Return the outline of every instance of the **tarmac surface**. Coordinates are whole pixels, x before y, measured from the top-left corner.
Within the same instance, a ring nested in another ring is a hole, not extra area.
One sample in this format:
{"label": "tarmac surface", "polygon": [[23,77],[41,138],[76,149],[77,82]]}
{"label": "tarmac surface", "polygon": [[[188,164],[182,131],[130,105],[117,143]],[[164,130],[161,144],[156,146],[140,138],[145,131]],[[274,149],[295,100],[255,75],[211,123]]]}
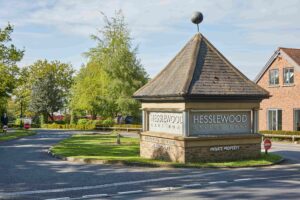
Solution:
{"label": "tarmac surface", "polygon": [[[272,151],[284,156],[287,160],[282,164],[269,167],[229,169],[179,169],[138,167],[115,165],[89,165],[64,161],[51,157],[47,152],[52,145],[74,134],[83,133],[80,131],[39,130],[37,135],[11,141],[0,143],[0,199],[18,199],[27,200],[42,199],[57,199],[61,200],[74,199],[189,199],[300,199],[300,145],[289,143],[273,143]],[[132,134],[122,133],[134,137]]]}

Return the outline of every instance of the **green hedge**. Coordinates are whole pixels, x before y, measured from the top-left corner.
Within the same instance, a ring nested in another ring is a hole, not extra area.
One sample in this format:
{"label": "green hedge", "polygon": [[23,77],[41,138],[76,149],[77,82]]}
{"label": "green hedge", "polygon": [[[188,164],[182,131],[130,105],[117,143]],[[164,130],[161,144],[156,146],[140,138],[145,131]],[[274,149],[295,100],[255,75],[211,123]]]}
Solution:
{"label": "green hedge", "polygon": [[277,135],[275,134],[280,135],[300,135],[300,131],[281,131],[283,130],[279,131],[275,131],[265,130],[264,131],[260,131],[261,134],[273,134]]}
{"label": "green hedge", "polygon": [[51,124],[45,124],[41,125],[41,128],[58,129],[68,129],[85,130],[92,130],[96,128],[97,127],[112,127],[129,128],[142,128],[142,125],[130,124],[113,125],[110,123],[108,123],[104,125],[102,124],[100,125],[96,123],[80,124],[58,124],[55,123]]}
{"label": "green hedge", "polygon": [[142,125],[138,124],[115,124],[117,125],[113,125],[113,127],[128,128],[142,128]]}
{"label": "green hedge", "polygon": [[58,129],[68,129],[85,130],[92,130],[96,128],[96,125],[94,124],[58,124],[52,123],[54,124],[45,124],[41,125],[41,128]]}

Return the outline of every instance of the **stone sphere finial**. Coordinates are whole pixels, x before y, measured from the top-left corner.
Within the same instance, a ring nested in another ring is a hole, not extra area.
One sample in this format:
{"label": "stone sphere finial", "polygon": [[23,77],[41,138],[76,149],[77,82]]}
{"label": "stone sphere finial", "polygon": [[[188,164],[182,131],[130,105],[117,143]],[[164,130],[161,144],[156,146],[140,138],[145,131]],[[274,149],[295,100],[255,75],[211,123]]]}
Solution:
{"label": "stone sphere finial", "polygon": [[203,20],[203,14],[201,12],[197,11],[193,13],[191,20],[193,23],[197,25],[197,29],[199,33],[199,25]]}

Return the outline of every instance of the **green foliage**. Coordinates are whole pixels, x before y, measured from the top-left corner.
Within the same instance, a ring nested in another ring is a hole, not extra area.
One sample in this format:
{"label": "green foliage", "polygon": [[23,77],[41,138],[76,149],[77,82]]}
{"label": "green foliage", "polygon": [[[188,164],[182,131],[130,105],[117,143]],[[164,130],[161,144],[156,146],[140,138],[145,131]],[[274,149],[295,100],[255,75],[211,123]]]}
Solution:
{"label": "green foliage", "polygon": [[104,120],[103,119],[101,126],[104,127],[112,127],[114,123],[114,120],[112,118],[108,118]]}
{"label": "green foliage", "polygon": [[19,118],[15,119],[14,125],[17,127],[19,127],[21,124],[21,120],[22,119]]}
{"label": "green foliage", "polygon": [[142,125],[138,124],[116,124],[114,125],[113,126],[113,127],[120,128],[142,128]]}
{"label": "green foliage", "polygon": [[12,94],[13,90],[16,86],[17,81],[18,69],[16,66],[8,66],[1,63],[0,64],[0,75],[1,73],[0,80],[0,97],[8,97]]}
{"label": "green foliage", "polygon": [[140,104],[132,98],[133,93],[147,82],[148,76],[140,62],[136,56],[137,52],[137,48],[132,48],[132,40],[127,26],[125,22],[124,17],[121,12],[117,12],[115,17],[110,19],[105,16],[104,17],[105,24],[98,35],[93,35],[92,38],[97,42],[97,46],[89,50],[86,54],[89,59],[89,62],[86,66],[82,67],[77,77],[76,77],[74,86],[72,89],[72,95],[71,108],[75,110],[86,110],[93,116],[99,115],[107,117],[113,117],[120,113],[127,115],[131,115],[138,116]]}
{"label": "green foliage", "polygon": [[[18,62],[22,60],[24,54],[24,50],[20,50],[16,48],[14,44],[11,43],[12,41],[11,35],[13,31],[13,27],[9,23],[7,26],[2,29],[0,27],[0,75],[1,73],[0,80],[0,114],[1,116],[3,112],[7,112],[7,103],[9,102],[9,98],[12,94],[13,91],[17,85],[18,81],[19,73],[19,69],[16,65],[17,61]],[[14,114],[11,109],[9,115]]]}
{"label": "green foliage", "polygon": [[23,67],[25,68],[20,69],[19,76],[17,84],[17,86],[14,90],[13,93],[14,98],[13,101],[13,107],[16,108],[14,112],[15,117],[16,116],[20,116],[22,113],[22,116],[29,116],[32,114],[29,110],[29,106],[31,99],[31,95],[32,83],[29,81],[30,77],[30,69],[27,67]]}
{"label": "green foliage", "polygon": [[93,120],[92,123],[93,124],[96,126],[101,126],[102,124],[102,120]]}
{"label": "green foliage", "polygon": [[[0,66],[2,65],[10,67],[13,66],[15,66],[17,62],[18,62],[22,59],[24,54],[24,50],[18,50],[14,45],[10,43],[12,41],[11,36],[11,35],[13,31],[13,26],[9,24],[3,29],[0,29]],[[2,72],[1,75],[3,75]]]}
{"label": "green foliage", "polygon": [[86,123],[90,120],[86,119],[79,119],[77,123],[79,125],[83,125],[88,124]]}
{"label": "green foliage", "polygon": [[76,114],[73,112],[71,112],[70,120],[70,124],[77,124],[77,119],[78,121]]}
{"label": "green foliage", "polygon": [[300,135],[300,131],[285,131],[281,130],[277,131],[263,130],[265,131],[260,131],[261,134],[267,134],[282,135]]}
{"label": "green foliage", "polygon": [[45,124],[45,120],[43,115],[40,115],[39,119],[40,117],[40,122],[41,126],[43,124]]}
{"label": "green foliage", "polygon": [[64,129],[81,130],[93,130],[97,127],[93,124],[61,124],[53,123],[51,124],[43,124],[42,123],[41,128],[54,129]]}
{"label": "green foliage", "polygon": [[248,167],[262,165],[270,165],[279,161],[283,158],[278,155],[270,153],[266,155],[267,154],[262,153],[260,157],[256,159],[250,159],[227,162],[209,162],[181,163],[169,162],[165,161],[142,158],[140,156],[140,146],[139,139],[137,138],[122,137],[120,145],[116,145],[116,134],[111,134],[107,135],[101,134],[86,134],[82,135],[75,135],[60,142],[51,148],[51,152],[55,154],[64,157],[70,157],[83,159],[88,162],[89,161],[101,161],[104,163],[114,163],[130,165],[134,165],[158,167],[197,167],[201,168],[206,167]]}
{"label": "green foliage", "polygon": [[109,80],[107,75],[100,65],[96,62],[89,62],[86,66],[81,68],[78,75],[75,79],[75,82],[72,88],[72,98],[70,104],[72,110],[87,111],[94,117],[98,114],[102,116],[107,116],[111,115],[111,101],[108,96],[108,88]]}
{"label": "green foliage", "polygon": [[36,134],[36,132],[28,130],[15,130],[12,132],[10,132],[5,135],[0,135],[0,142],[5,141],[11,140],[24,137],[34,135]]}
{"label": "green foliage", "polygon": [[66,105],[70,87],[71,87],[73,81],[72,78],[74,71],[69,64],[60,63],[59,61],[55,61],[49,62],[46,60],[40,60],[31,65],[29,71],[30,71],[30,75],[28,79],[31,84],[31,88],[32,90],[31,95],[30,110],[37,114],[43,114],[46,120],[48,116],[53,120],[53,113],[61,109]]}

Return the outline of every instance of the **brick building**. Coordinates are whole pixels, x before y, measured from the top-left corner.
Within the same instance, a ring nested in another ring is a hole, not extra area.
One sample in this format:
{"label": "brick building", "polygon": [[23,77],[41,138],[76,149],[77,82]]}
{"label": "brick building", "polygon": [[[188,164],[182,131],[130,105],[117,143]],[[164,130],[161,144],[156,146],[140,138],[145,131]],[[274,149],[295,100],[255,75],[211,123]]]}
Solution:
{"label": "brick building", "polygon": [[284,48],[278,48],[258,75],[255,81],[257,84],[270,92],[271,97],[262,101],[261,104],[261,109],[259,112],[259,130],[279,130],[300,131],[300,49]]}

